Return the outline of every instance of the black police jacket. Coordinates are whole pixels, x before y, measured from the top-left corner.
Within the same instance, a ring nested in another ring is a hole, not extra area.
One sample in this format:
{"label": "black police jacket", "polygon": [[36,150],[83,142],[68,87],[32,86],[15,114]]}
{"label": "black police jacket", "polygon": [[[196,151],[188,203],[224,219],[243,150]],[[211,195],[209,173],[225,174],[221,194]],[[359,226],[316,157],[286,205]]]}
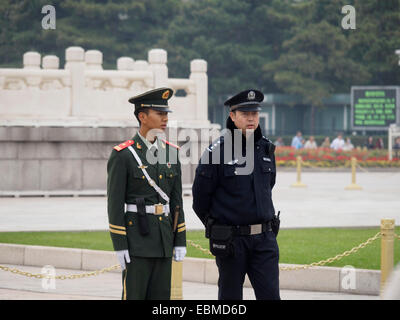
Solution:
{"label": "black police jacket", "polygon": [[[241,163],[232,151],[225,148],[233,149],[231,139],[227,134],[237,128],[229,117],[227,123],[227,133],[223,135],[207,148],[201,158],[197,168],[192,189],[193,199],[193,209],[204,225],[209,216],[215,219],[217,223],[231,225],[246,225],[264,222],[271,220],[275,213],[271,195],[272,190],[275,184],[276,174],[276,168],[273,143],[263,136],[259,126],[254,132],[254,166],[252,172],[248,174],[241,174],[251,159],[247,157],[245,162]],[[246,145],[246,139],[242,136],[242,151],[245,155]],[[232,155],[231,159],[225,159],[228,155]]]}

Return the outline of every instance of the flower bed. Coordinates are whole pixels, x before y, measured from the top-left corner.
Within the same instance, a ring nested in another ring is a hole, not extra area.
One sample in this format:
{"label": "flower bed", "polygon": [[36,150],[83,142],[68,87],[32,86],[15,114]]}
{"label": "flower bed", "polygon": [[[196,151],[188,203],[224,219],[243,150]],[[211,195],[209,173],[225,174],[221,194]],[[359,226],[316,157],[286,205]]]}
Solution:
{"label": "flower bed", "polygon": [[303,161],[302,167],[318,167],[323,168],[346,167],[351,167],[351,158],[354,157],[357,159],[357,163],[362,167],[375,167],[388,168],[395,167],[400,168],[400,158],[395,158],[391,161],[388,160],[388,150],[369,150],[358,148],[354,149],[351,151],[334,150],[329,148],[305,149],[295,149],[291,147],[277,147],[275,152],[276,158],[276,163],[278,167],[296,167],[296,160],[297,156],[301,156]]}

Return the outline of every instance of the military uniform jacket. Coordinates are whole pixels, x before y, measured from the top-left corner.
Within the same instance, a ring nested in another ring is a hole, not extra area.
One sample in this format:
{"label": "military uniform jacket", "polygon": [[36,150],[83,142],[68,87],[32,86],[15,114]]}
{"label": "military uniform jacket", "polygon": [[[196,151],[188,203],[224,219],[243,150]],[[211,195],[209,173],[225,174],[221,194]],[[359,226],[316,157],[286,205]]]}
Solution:
{"label": "military uniform jacket", "polygon": [[[271,195],[271,192],[275,184],[276,174],[275,156],[274,155],[275,146],[267,138],[263,137],[259,127],[255,130],[254,137],[254,168],[251,174],[243,175],[238,175],[238,168],[245,165],[239,163],[234,159],[225,161],[224,156],[224,149],[227,148],[224,137],[222,136],[214,142],[204,153],[196,170],[195,178],[192,189],[193,197],[193,209],[204,225],[208,216],[213,217],[218,223],[228,225],[247,225],[260,223],[268,221],[272,219],[275,213]],[[213,164],[212,160],[214,153],[219,153],[220,159],[219,164]],[[204,159],[208,159],[208,164],[204,164]],[[235,126],[232,121],[231,126]]]}
{"label": "military uniform jacket", "polygon": [[[181,168],[178,156],[178,147],[174,146],[167,141],[159,141],[158,156],[167,161],[154,164],[150,164],[146,159],[147,148],[137,133],[133,139],[114,147],[107,164],[108,177],[107,182],[108,212],[110,232],[115,251],[128,249],[131,256],[146,257],[172,257],[173,246],[186,246],[186,231],[183,208],[182,195]],[[156,183],[170,198],[170,212],[169,216],[147,214],[150,232],[147,236],[142,236],[139,231],[138,214],[133,212],[125,212],[125,204],[136,204],[136,198],[145,198],[145,205],[167,204],[148,182],[128,146],[132,146],[140,158],[149,175]],[[176,233],[173,232],[173,219],[176,206],[179,206],[179,215]]]}

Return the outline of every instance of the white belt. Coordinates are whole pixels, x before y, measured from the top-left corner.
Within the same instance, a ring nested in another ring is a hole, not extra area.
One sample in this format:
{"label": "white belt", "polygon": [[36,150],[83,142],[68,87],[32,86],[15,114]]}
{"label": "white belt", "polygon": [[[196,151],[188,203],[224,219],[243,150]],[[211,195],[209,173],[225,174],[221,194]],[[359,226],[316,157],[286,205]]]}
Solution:
{"label": "white belt", "polygon": [[[157,205],[146,205],[145,207],[146,213],[150,214],[159,215],[165,214],[167,217],[170,211],[169,204],[164,205],[160,204],[155,204]],[[134,212],[138,212],[137,207],[137,205],[133,204],[127,204],[126,207],[126,211]]]}

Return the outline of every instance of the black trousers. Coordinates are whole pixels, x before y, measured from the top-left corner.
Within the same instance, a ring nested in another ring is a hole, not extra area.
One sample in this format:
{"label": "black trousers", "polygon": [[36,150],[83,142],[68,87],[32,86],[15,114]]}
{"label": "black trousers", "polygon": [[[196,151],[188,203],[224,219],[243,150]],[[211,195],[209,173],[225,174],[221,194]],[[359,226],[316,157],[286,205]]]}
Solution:
{"label": "black trousers", "polygon": [[243,300],[243,284],[245,279],[245,275],[247,274],[255,292],[256,300],[280,300],[279,285],[279,250],[275,235],[272,231],[267,231],[261,234],[245,236],[236,236],[233,241],[234,249],[234,255],[229,257],[224,258],[216,257],[216,261],[219,271],[218,288],[219,286],[218,297],[219,300]]}
{"label": "black trousers", "polygon": [[172,258],[150,258],[134,257],[130,256],[131,262],[126,264],[126,268],[122,273],[122,300],[170,300],[171,282]]}

